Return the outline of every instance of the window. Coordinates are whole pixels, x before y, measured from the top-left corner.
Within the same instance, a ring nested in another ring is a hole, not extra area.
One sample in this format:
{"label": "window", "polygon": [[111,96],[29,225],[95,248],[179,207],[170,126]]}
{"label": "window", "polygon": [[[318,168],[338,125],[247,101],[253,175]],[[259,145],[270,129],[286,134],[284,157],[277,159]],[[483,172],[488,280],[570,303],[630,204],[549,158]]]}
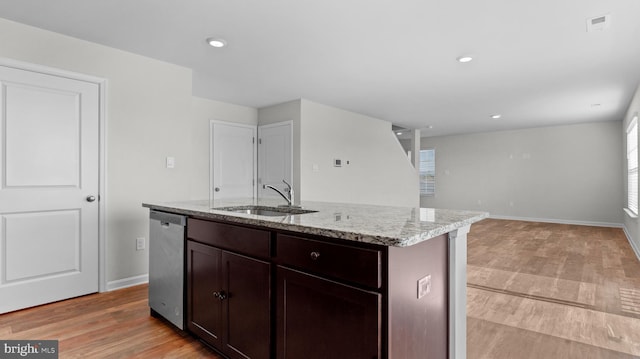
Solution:
{"label": "window", "polygon": [[435,149],[428,149],[424,150],[420,150],[419,174],[420,176],[420,195],[429,196],[435,195]]}
{"label": "window", "polygon": [[636,215],[638,214],[638,125],[637,123],[638,117],[636,113],[627,130],[627,183],[628,187],[627,192],[627,208]]}

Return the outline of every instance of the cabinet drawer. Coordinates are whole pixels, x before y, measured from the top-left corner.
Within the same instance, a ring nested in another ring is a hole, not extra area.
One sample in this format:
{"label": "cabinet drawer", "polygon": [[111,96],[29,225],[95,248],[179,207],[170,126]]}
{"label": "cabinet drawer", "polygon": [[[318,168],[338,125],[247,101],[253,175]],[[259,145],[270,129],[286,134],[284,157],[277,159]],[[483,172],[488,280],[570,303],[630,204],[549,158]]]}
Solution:
{"label": "cabinet drawer", "polygon": [[258,257],[267,258],[270,256],[270,232],[268,231],[209,221],[189,218],[187,222],[187,237],[198,242],[207,244],[244,254]]}
{"label": "cabinet drawer", "polygon": [[381,252],[377,250],[361,248],[313,240],[286,235],[278,234],[276,247],[278,260],[280,264],[299,268],[310,272],[364,285],[373,288],[381,288]]}

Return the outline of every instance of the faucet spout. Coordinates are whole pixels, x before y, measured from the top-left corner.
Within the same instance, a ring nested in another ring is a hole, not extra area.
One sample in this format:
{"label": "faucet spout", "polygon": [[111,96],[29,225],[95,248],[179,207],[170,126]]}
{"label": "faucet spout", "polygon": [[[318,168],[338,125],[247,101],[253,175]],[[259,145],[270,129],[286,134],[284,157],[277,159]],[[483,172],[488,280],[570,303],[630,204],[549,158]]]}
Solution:
{"label": "faucet spout", "polygon": [[288,194],[288,196],[286,195],[278,189],[271,185],[263,185],[263,189],[269,188],[275,191],[280,195],[286,200],[289,207],[293,207],[295,202],[295,198],[294,191],[293,187],[287,181],[283,179],[282,182],[287,185],[287,187],[286,191]]}
{"label": "faucet spout", "polygon": [[289,198],[283,193],[278,189],[271,185],[263,185],[263,189],[269,188],[275,191],[284,198],[287,202],[289,206],[292,206],[292,199]]}

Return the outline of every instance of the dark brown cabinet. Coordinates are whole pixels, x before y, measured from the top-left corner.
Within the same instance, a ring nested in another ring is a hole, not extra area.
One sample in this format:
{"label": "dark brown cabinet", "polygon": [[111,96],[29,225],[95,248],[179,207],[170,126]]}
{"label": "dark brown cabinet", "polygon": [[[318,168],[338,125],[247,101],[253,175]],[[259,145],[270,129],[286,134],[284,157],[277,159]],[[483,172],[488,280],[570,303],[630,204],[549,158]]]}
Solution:
{"label": "dark brown cabinet", "polygon": [[189,330],[230,358],[269,359],[271,347],[271,263],[245,256],[192,240],[187,240],[187,311],[188,315],[187,326]]}
{"label": "dark brown cabinet", "polygon": [[382,285],[382,252],[377,248],[365,248],[278,233],[276,247],[278,265],[277,272],[277,359],[360,358],[369,359],[382,357],[382,296],[380,292]]}
{"label": "dark brown cabinet", "polygon": [[213,296],[222,289],[222,277],[219,273],[221,266],[221,250],[189,240],[187,244],[187,309],[188,314],[187,325],[189,330],[213,346],[222,348],[222,302]]}
{"label": "dark brown cabinet", "polygon": [[357,359],[443,359],[448,357],[448,277],[448,239],[444,234],[408,247],[393,247],[344,241],[259,227],[189,218],[187,224],[187,329],[231,359],[300,359],[352,358]]}
{"label": "dark brown cabinet", "polygon": [[364,290],[283,267],[277,268],[277,359],[299,359],[353,358],[372,359],[381,357],[381,294]]}
{"label": "dark brown cabinet", "polygon": [[270,274],[270,263],[222,251],[223,277],[223,288],[229,297],[223,301],[223,319],[226,347],[223,351],[232,358],[249,358],[254,359],[269,358],[270,354],[271,335]]}

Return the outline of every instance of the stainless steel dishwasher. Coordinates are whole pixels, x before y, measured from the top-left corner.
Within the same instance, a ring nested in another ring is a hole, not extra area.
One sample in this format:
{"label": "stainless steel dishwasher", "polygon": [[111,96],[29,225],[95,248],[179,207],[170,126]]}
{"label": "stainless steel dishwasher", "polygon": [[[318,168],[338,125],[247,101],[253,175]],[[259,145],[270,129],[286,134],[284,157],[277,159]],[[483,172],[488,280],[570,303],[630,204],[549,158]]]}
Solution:
{"label": "stainless steel dishwasher", "polygon": [[160,315],[179,328],[184,330],[184,257],[186,216],[177,215],[153,210],[150,213],[149,267],[149,305],[151,309],[151,315]]}

